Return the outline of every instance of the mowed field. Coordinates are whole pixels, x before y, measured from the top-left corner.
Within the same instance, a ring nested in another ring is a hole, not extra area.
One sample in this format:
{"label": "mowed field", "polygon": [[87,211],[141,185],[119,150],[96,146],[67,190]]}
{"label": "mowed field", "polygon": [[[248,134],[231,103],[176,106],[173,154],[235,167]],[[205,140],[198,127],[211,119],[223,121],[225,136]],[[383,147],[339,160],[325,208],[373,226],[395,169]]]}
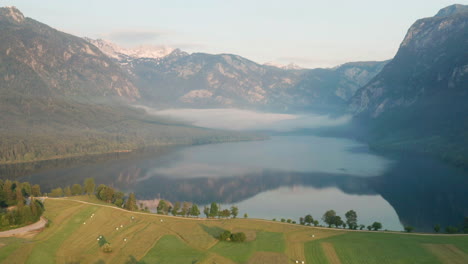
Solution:
{"label": "mowed field", "polygon": [[[198,263],[216,264],[244,263],[261,264],[294,263],[298,260],[305,263],[453,263],[468,263],[468,236],[425,235],[396,233],[362,232],[316,228],[256,219],[241,219],[213,220],[182,218],[126,211],[100,203],[86,196],[72,199],[47,199],[45,216],[50,220],[50,226],[35,236],[23,238],[0,238],[0,263],[137,263],[185,263],[189,264]],[[245,232],[248,241],[242,243],[220,242],[215,238],[224,230],[235,232]],[[112,245],[113,253],[102,253],[97,238],[102,235]],[[81,203],[86,201],[97,204]]]}

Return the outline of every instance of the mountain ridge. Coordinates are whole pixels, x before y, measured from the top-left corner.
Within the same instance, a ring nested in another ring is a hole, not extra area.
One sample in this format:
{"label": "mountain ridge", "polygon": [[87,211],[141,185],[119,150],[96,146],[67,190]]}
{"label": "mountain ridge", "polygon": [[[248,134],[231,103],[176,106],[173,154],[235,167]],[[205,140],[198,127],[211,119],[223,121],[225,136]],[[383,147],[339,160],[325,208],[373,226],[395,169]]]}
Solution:
{"label": "mountain ridge", "polygon": [[468,115],[468,106],[466,102],[468,96],[468,14],[465,10],[468,6],[457,6],[457,10],[448,12],[454,7],[443,8],[436,16],[417,20],[409,29],[395,57],[367,84],[357,91],[351,100],[348,110],[356,116],[356,120],[365,124],[370,128],[372,137],[371,141],[374,146],[383,149],[408,150],[432,154],[463,167],[468,167]]}
{"label": "mountain ridge", "polygon": [[[191,54],[176,49],[165,56],[157,58],[140,58],[124,56],[113,57],[129,74],[140,89],[144,103],[154,107],[193,107],[197,108],[216,107],[237,107],[270,111],[309,110],[322,110],[326,108],[335,111],[342,111],[349,97],[354,94],[358,87],[377,74],[388,61],[380,62],[364,62],[348,63],[329,69],[300,69],[294,66],[284,68],[270,65],[260,64],[238,55],[225,53],[217,54],[212,54],[197,52]],[[309,84],[305,82],[308,78],[312,79]],[[331,107],[324,107],[327,103]],[[92,39],[86,39],[92,43]]]}

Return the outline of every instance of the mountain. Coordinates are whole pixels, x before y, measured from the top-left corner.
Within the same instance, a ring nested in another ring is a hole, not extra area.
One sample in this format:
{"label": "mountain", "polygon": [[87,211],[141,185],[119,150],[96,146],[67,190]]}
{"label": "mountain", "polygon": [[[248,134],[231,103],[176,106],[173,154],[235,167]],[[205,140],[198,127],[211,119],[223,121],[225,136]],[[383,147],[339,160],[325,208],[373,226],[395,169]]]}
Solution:
{"label": "mountain", "polygon": [[83,39],[56,30],[32,19],[26,17],[15,7],[0,8],[0,89],[0,163],[22,162],[70,157],[88,154],[97,154],[122,151],[126,152],[143,147],[176,144],[195,144],[253,138],[251,136],[235,133],[197,128],[146,115],[144,111],[135,109],[128,105],[140,99],[140,92],[134,84],[132,78],[115,61],[104,54],[95,46]]}
{"label": "mountain", "polygon": [[388,149],[408,149],[414,151],[432,153],[461,166],[468,166],[468,92],[468,6],[460,5],[453,5],[440,10],[434,17],[424,18],[417,21],[410,27],[394,59],[390,62],[366,85],[357,92],[351,100],[349,110],[356,115],[359,121],[369,124],[374,145]]}
{"label": "mountain", "polygon": [[0,56],[0,93],[11,92],[20,93],[24,95],[53,95],[90,97],[97,96],[113,96],[132,101],[140,97],[138,89],[134,86],[125,72],[97,48],[80,38],[58,31],[32,19],[26,18],[16,7],[0,8]]}
{"label": "mountain", "polygon": [[[375,76],[387,62],[366,62],[348,63],[332,69],[301,69],[293,64],[283,67],[270,64],[262,65],[237,55],[229,54],[216,54],[196,53],[190,54],[177,49],[165,56],[156,58],[131,56],[111,55],[122,49],[108,41],[87,39],[108,54],[134,77],[135,83],[140,89],[143,103],[158,107],[240,107],[280,111],[289,110],[314,110],[326,108],[334,110],[343,108],[348,100],[358,88]],[[114,51],[108,52],[110,46]]]}
{"label": "mountain", "polygon": [[84,38],[84,39],[97,47],[105,54],[111,58],[122,60],[128,59],[149,58],[155,59],[163,57],[169,55],[174,49],[169,47],[163,46],[149,46],[151,45],[143,46],[144,45],[134,48],[123,48],[111,42],[101,39],[94,40],[89,38]]}

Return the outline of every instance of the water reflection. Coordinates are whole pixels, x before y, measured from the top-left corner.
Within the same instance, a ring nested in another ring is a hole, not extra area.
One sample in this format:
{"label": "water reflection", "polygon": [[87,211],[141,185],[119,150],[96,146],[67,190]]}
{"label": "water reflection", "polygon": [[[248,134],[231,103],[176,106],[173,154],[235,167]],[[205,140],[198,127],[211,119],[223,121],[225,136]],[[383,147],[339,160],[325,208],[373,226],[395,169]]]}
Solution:
{"label": "water reflection", "polygon": [[468,214],[468,197],[466,190],[468,179],[465,173],[440,162],[417,156],[390,156],[386,158],[372,153],[363,145],[353,141],[341,139],[290,136],[286,137],[276,137],[267,141],[218,144],[166,150],[155,154],[115,160],[42,172],[21,178],[21,180],[41,184],[45,190],[58,186],[64,186],[83,181],[87,177],[94,177],[97,183],[104,183],[125,191],[135,191],[141,199],[163,198],[172,201],[192,201],[202,205],[215,201],[226,205],[237,204],[252,217],[273,218],[295,218],[311,212],[317,219],[327,209],[334,209],[342,215],[351,208],[358,212],[361,222],[368,225],[372,221],[382,221],[384,228],[402,230],[402,225],[410,225],[421,231],[431,231],[433,224],[456,225]]}

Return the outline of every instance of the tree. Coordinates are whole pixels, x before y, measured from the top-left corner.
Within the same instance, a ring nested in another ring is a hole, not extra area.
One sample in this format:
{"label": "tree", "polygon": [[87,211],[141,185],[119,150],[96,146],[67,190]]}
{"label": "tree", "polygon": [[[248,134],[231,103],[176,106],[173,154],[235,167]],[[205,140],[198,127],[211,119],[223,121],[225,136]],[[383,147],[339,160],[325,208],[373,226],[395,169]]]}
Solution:
{"label": "tree", "polygon": [[335,223],[336,212],[333,210],[327,210],[323,216],[322,215],[322,220],[327,224],[328,224],[329,229],[332,225],[336,224]]}
{"label": "tree", "polygon": [[50,195],[52,197],[61,197],[63,196],[63,192],[62,188],[59,187],[59,188],[52,189]]}
{"label": "tree", "polygon": [[248,214],[246,213],[244,213],[244,218],[248,218]]}
{"label": "tree", "polygon": [[229,209],[225,209],[220,212],[220,216],[224,218],[229,218],[229,217],[231,213]]}
{"label": "tree", "polygon": [[210,208],[206,206],[205,205],[203,212],[205,215],[207,219],[209,216]]}
{"label": "tree", "polygon": [[314,221],[313,217],[309,214],[305,216],[304,221],[307,225],[311,225]]}
{"label": "tree", "polygon": [[305,221],[304,217],[300,217],[299,220],[299,222],[301,225],[305,225]]}
{"label": "tree", "polygon": [[193,217],[198,217],[200,215],[200,211],[197,205],[198,204],[193,204],[191,209],[190,211],[190,215],[195,216]]}
{"label": "tree", "polygon": [[168,213],[168,205],[165,200],[160,200],[157,207],[157,213],[160,214],[164,214],[164,215]]}
{"label": "tree", "polygon": [[15,196],[13,191],[14,189],[13,182],[9,180],[5,180],[4,184],[3,185],[3,191],[5,194],[5,201],[8,206],[14,205],[16,202],[14,195]]}
{"label": "tree", "polygon": [[234,242],[244,242],[246,239],[246,237],[245,233],[241,232],[237,233],[235,233],[231,235],[231,241]]}
{"label": "tree", "polygon": [[190,203],[186,202],[183,202],[182,206],[181,215],[186,216],[190,213]]}
{"label": "tree", "polygon": [[122,206],[124,203],[123,199],[119,198],[120,199],[116,199],[114,202],[115,205],[119,207],[123,207]]}
{"label": "tree", "polygon": [[103,184],[101,184],[96,188],[95,193],[97,198],[100,199],[102,199],[99,197],[99,193],[102,192],[100,191],[106,188],[107,186]]}
{"label": "tree", "polygon": [[[86,178],[84,182],[84,188],[85,192],[89,195],[94,194],[95,188],[95,182],[94,178]],[[122,196],[121,199],[123,198]]]}
{"label": "tree", "polygon": [[344,222],[342,224],[343,229],[346,229],[347,224]]}
{"label": "tree", "polygon": [[218,216],[218,204],[213,202],[214,203],[211,203],[209,216],[213,218],[214,217]]}
{"label": "tree", "polygon": [[230,213],[234,219],[235,218],[236,218],[238,214],[239,210],[238,212],[238,207],[236,206],[231,206],[231,210]]}
{"label": "tree", "polygon": [[292,219],[287,219],[286,223],[287,222],[288,223],[292,223]]}
{"label": "tree", "polygon": [[115,190],[111,187],[107,186],[104,188],[100,189],[100,191],[98,194],[98,198],[109,203],[113,201],[114,200],[114,196]]}
{"label": "tree", "polygon": [[404,228],[406,232],[410,233],[415,229],[411,226],[405,226]]}
{"label": "tree", "polygon": [[376,231],[382,228],[382,224],[379,222],[374,222],[372,225],[373,230]]}
{"label": "tree", "polygon": [[362,224],[359,226],[361,231],[362,230],[365,228],[365,227],[366,226]]}
{"label": "tree", "polygon": [[135,194],[131,192],[125,204],[124,208],[131,211],[135,211],[138,210]]}
{"label": "tree", "polygon": [[179,214],[179,210],[181,205],[180,206],[180,202],[175,202],[174,206],[172,210],[172,214],[175,216]]}
{"label": "tree", "polygon": [[72,194],[75,195],[81,195],[83,192],[82,186],[79,184],[74,184],[72,187]]}
{"label": "tree", "polygon": [[36,184],[32,186],[32,188],[31,192],[32,196],[37,197],[41,196],[41,192],[40,187],[38,184]]}
{"label": "tree", "polygon": [[231,236],[231,232],[226,230],[227,231],[222,232],[219,236],[220,237],[218,237],[220,241],[225,241],[230,240]]}
{"label": "tree", "polygon": [[281,219],[280,221],[284,223],[285,221],[286,223],[286,219],[282,218]]}
{"label": "tree", "polygon": [[314,223],[314,225],[316,228],[319,224],[318,220],[314,220],[313,225]]}
{"label": "tree", "polygon": [[32,190],[31,185],[27,182],[23,182],[22,184],[22,188],[23,196],[25,197],[29,197],[31,196]]}
{"label": "tree", "polygon": [[459,233],[458,232],[458,228],[453,226],[447,226],[445,229],[446,233],[451,234]]}
{"label": "tree", "polygon": [[66,187],[65,187],[64,191],[64,195],[68,197],[72,196],[72,194],[71,190],[69,186],[68,186]]}
{"label": "tree", "polygon": [[434,227],[434,231],[437,233],[439,233],[439,232],[441,228],[439,224],[436,224]]}
{"label": "tree", "polygon": [[345,214],[346,220],[346,222],[350,230],[351,229],[357,229],[357,214],[354,210],[350,210]]}
{"label": "tree", "polygon": [[344,222],[342,220],[340,216],[335,216],[333,220],[335,227],[337,227],[337,228],[341,226],[343,226]]}
{"label": "tree", "polygon": [[367,228],[370,232],[372,230],[372,226],[368,225],[370,226],[367,226]]}

